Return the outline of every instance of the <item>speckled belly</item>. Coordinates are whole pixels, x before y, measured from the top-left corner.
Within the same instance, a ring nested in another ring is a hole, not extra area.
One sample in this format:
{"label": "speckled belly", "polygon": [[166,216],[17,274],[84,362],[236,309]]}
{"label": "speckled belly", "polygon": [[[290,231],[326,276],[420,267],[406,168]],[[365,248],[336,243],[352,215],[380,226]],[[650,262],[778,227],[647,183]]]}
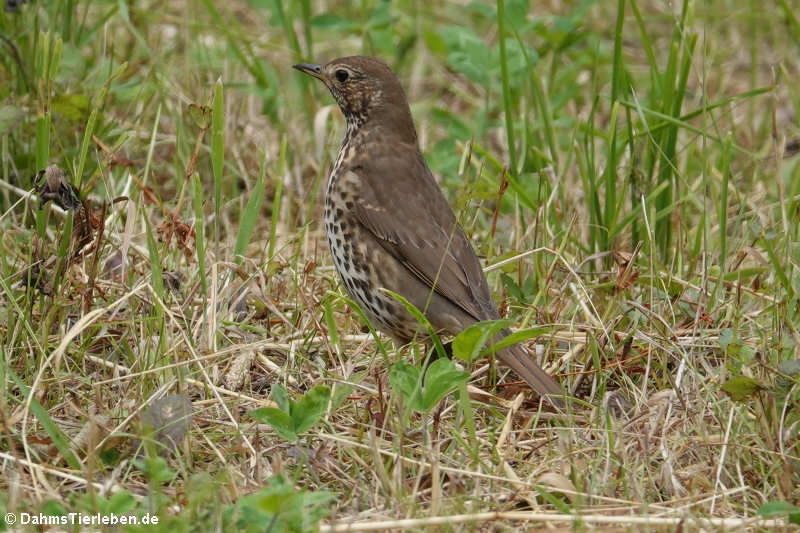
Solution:
{"label": "speckled belly", "polygon": [[397,286],[397,261],[382,248],[371,234],[358,223],[352,211],[353,205],[358,199],[344,191],[339,190],[333,176],[326,197],[324,222],[328,242],[334,264],[341,278],[348,295],[360,306],[373,326],[400,341],[406,342],[414,336],[419,326],[402,304],[381,289],[386,288],[403,295],[403,288]]}

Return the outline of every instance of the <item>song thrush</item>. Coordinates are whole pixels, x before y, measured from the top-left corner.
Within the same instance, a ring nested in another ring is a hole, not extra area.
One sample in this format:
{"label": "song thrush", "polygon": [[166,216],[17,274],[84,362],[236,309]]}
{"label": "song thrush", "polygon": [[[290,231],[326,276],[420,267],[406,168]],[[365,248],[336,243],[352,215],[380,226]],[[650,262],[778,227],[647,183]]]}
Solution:
{"label": "song thrush", "polygon": [[[333,260],[348,293],[360,306],[374,326],[403,344],[422,334],[420,325],[400,302],[381,289],[388,289],[403,296],[423,312],[435,329],[454,336],[475,322],[500,318],[478,258],[421,154],[408,102],[400,82],[388,66],[372,57],[351,56],[332,60],[326,64],[296,64],[295,68],[324,82],[344,114],[347,132],[328,182],[324,216],[325,229]],[[563,395],[560,385],[543,371],[520,345],[514,345],[497,352],[499,359],[511,368],[541,395]],[[549,396],[551,401],[560,405],[560,400]]]}

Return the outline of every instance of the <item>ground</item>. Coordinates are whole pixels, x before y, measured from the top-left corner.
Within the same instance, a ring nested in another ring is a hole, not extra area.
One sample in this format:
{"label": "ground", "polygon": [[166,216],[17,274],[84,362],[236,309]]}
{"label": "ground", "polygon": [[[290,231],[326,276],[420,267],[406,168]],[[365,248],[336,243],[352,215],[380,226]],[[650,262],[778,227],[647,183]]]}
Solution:
{"label": "ground", "polygon": [[[531,531],[556,527],[594,530],[759,529],[799,523],[798,388],[800,325],[800,124],[800,19],[789,1],[581,2],[262,1],[62,2],[8,2],[0,15],[0,461],[0,528],[36,528],[30,517],[156,516],[159,524],[101,526],[106,530],[169,531],[343,531],[428,530]],[[406,88],[424,154],[485,265],[493,295],[516,335],[576,399],[566,414],[553,411],[480,347],[489,323],[456,338],[453,359],[439,358],[422,374],[428,345],[397,346],[373,330],[344,295],[326,247],[320,216],[324,186],[345,128],[343,118],[322,85],[290,68],[292,64],[355,54],[376,55],[393,68]],[[98,523],[55,522],[71,531],[99,529]]]}

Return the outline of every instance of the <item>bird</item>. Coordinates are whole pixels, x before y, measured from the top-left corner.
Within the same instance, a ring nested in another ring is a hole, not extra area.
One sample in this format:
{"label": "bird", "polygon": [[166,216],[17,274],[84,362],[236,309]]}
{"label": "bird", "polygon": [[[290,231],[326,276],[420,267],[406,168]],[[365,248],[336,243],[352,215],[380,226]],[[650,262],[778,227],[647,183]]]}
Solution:
{"label": "bird", "polygon": [[[426,337],[424,329],[402,303],[386,290],[399,294],[421,311],[439,334],[456,335],[474,323],[501,318],[492,296],[478,257],[423,157],[407,98],[400,81],[388,65],[374,57],[347,56],[321,64],[304,63],[293,65],[295,69],[320,80],[325,84],[344,115],[347,129],[327,183],[324,211],[324,226],[332,258],[347,293],[359,306],[375,328],[386,333],[401,345]],[[496,355],[533,389],[557,407],[563,406],[564,394],[558,382],[546,373],[518,343],[497,351]],[[495,341],[511,333],[505,329]]]}

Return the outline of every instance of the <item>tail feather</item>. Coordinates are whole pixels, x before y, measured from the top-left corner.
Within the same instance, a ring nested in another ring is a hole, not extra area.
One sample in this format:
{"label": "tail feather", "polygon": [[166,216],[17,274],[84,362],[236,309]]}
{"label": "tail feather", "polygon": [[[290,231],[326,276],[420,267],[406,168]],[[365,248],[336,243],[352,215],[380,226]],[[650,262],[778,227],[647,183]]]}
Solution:
{"label": "tail feather", "polygon": [[542,396],[547,398],[555,407],[564,407],[564,393],[559,383],[546,373],[520,345],[512,345],[497,352],[497,356],[504,364],[508,366],[533,389]]}

